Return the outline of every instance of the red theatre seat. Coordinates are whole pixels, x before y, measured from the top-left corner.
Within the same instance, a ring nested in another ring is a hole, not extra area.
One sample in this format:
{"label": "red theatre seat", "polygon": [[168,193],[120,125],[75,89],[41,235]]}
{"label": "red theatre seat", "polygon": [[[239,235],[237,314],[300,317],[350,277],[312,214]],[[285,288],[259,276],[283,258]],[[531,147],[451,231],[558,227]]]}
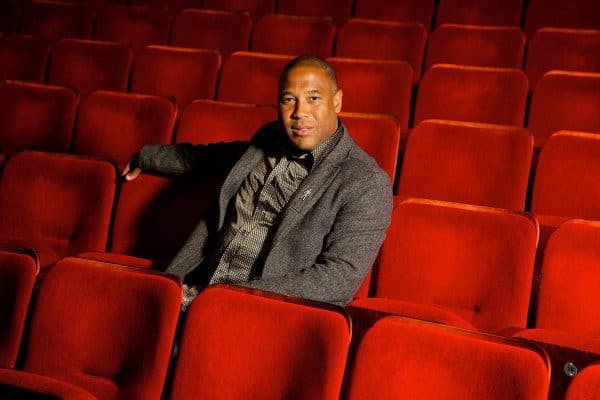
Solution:
{"label": "red theatre seat", "polygon": [[32,1],[25,3],[22,15],[20,29],[20,33],[39,36],[54,41],[63,38],[91,39],[92,35],[96,12],[94,7],[87,4],[81,4],[53,1]]}
{"label": "red theatre seat", "polygon": [[351,137],[365,152],[374,158],[382,169],[387,172],[390,177],[391,182],[395,182],[396,168],[400,146],[400,128],[398,119],[390,115],[380,114],[365,114],[341,112],[339,116],[341,120],[348,130]]}
{"label": "red theatre seat", "polygon": [[349,367],[347,394],[342,398],[350,400],[370,399],[374,400],[407,399],[434,400],[438,399],[489,400],[511,399],[532,400],[547,400],[549,388],[550,363],[544,351],[527,343],[399,317],[387,317],[378,321],[357,344],[356,354]]}
{"label": "red theatre seat", "polygon": [[582,132],[560,131],[551,136],[542,149],[536,168],[532,198],[531,211],[544,223],[547,218],[553,219],[553,215],[564,219],[577,218],[600,220],[600,188],[597,182],[600,171],[600,135]]}
{"label": "red theatre seat", "polygon": [[122,169],[133,153],[139,150],[144,144],[167,144],[171,142],[175,121],[176,107],[169,99],[157,96],[103,91],[96,91],[84,100],[80,107],[78,123],[74,141],[73,149],[75,153],[107,158],[116,163]]}
{"label": "red theatre seat", "polygon": [[561,70],[600,73],[600,30],[591,30],[556,28],[542,28],[535,33],[528,46],[528,54],[525,69],[532,87],[535,87],[536,82],[547,72],[551,70]]}
{"label": "red theatre seat", "polygon": [[277,105],[279,101],[278,96],[278,81],[281,73],[288,62],[292,60],[293,56],[251,52],[235,52],[225,61],[221,71],[220,81],[218,90],[217,99],[223,101],[251,103],[265,105]]}
{"label": "red theatre seat", "polygon": [[413,77],[415,82],[420,79],[427,35],[425,28],[421,23],[413,23],[360,19],[352,19],[339,30],[335,53],[336,57],[402,60],[406,61],[413,67]]}
{"label": "red theatre seat", "polygon": [[496,0],[490,1],[468,0],[440,0],[437,9],[436,25],[439,26],[445,23],[484,25],[511,26],[517,27],[521,25],[524,0]]}
{"label": "red theatre seat", "polygon": [[160,45],[167,45],[169,38],[169,34],[172,18],[168,10],[163,8],[127,6],[114,5],[102,8],[98,14],[95,32],[95,39],[125,43],[133,47],[136,56],[143,47],[153,44]]}
{"label": "red theatre seat", "polygon": [[[129,4],[133,5],[146,6],[157,8],[169,9],[170,11],[174,11],[186,8],[197,8],[201,5],[203,0],[130,0]],[[109,2],[111,1],[119,3],[128,3],[124,0],[108,0]],[[106,0],[99,0],[104,1]]]}
{"label": "red theatre seat", "polygon": [[427,120],[418,124],[409,135],[403,160],[398,193],[403,196],[418,197],[517,210],[524,210],[533,148],[533,136],[525,129],[520,127],[457,122],[438,120]]}
{"label": "red theatre seat", "polygon": [[426,64],[427,69],[436,64],[444,63],[488,67],[513,68],[522,68],[525,43],[525,36],[519,27],[445,24],[438,27],[431,35],[428,45]]}
{"label": "red theatre seat", "polygon": [[178,107],[182,109],[196,99],[201,98],[214,99],[216,91],[218,74],[221,64],[221,55],[215,50],[183,48],[178,47],[151,45],[141,50],[136,57],[136,63],[134,69],[131,88],[132,92],[172,97],[176,100]]}
{"label": "red theatre seat", "polygon": [[73,393],[63,399],[126,399],[137,400],[160,399],[170,359],[180,309],[182,289],[180,283],[169,276],[76,258],[65,258],[49,271],[41,283],[33,312],[30,333],[24,344],[26,352],[22,371],[0,370],[0,384],[36,391],[44,388],[43,393],[51,396],[69,390]]}
{"label": "red theatre seat", "polygon": [[412,67],[405,61],[354,59],[333,57],[326,59],[335,69],[339,85],[343,92],[343,104],[342,109],[349,112],[390,114],[399,119],[402,131],[408,128],[408,124],[413,76]]}
{"label": "red theatre seat", "polygon": [[374,268],[371,284],[371,297],[352,301],[352,306],[412,317],[485,332],[496,333],[509,327],[525,327],[527,318],[532,282],[534,261],[538,236],[538,225],[534,218],[526,214],[507,210],[426,200],[409,199],[401,202],[397,201],[392,217],[392,223],[380,253],[380,261]]}
{"label": "red theatre seat", "polygon": [[10,36],[0,37],[0,81],[13,79],[14,80],[37,82],[42,83],[45,79],[46,71],[50,49],[49,44],[44,40],[37,37],[25,35],[8,35]]}
{"label": "red theatre seat", "polygon": [[183,400],[202,398],[217,400],[246,398],[253,399],[339,399],[350,338],[349,322],[343,309],[315,302],[300,301],[269,293],[219,285],[207,288],[193,301],[184,324],[179,356],[176,362],[170,399]]}
{"label": "red theatre seat", "polygon": [[288,0],[278,0],[278,4],[277,13],[284,14],[302,16],[325,17],[331,17],[336,26],[340,26],[350,19],[352,12],[353,0],[306,0],[302,1]]}
{"label": "red theatre seat", "polygon": [[248,13],[254,20],[257,20],[265,14],[273,13],[275,10],[275,0],[202,0],[203,4],[203,8],[208,9]]}
{"label": "red theatre seat", "polygon": [[597,288],[600,282],[600,223],[583,220],[570,220],[561,225],[551,236],[546,247],[540,274],[539,292],[536,301],[534,328],[519,332],[517,336],[540,342],[546,343],[598,353],[600,349],[600,324],[597,318],[597,304],[600,299]]}
{"label": "red theatre seat", "polygon": [[573,380],[566,394],[565,400],[588,400],[598,398],[600,398],[600,363],[596,363],[587,367],[578,374]]}
{"label": "red theatre seat", "polygon": [[262,106],[251,104],[204,100],[196,100],[185,109],[179,123],[175,142],[188,142],[200,144],[250,140],[257,131],[265,124],[277,119],[277,112],[274,106]]}
{"label": "red theatre seat", "polygon": [[172,28],[170,44],[175,46],[218,50],[224,57],[235,51],[248,51],[253,24],[250,17],[245,14],[220,11],[192,9],[184,9],[175,16]]}
{"label": "red theatre seat", "polygon": [[0,146],[5,153],[10,153],[22,149],[36,149],[49,151],[66,152],[70,151],[74,122],[78,104],[78,97],[73,91],[63,87],[13,81],[6,81],[0,84]]}
{"label": "red theatre seat", "polygon": [[443,64],[439,64],[430,68],[424,75],[420,84],[414,116],[414,125],[426,119],[442,119],[497,124],[522,126],[524,121],[526,103],[528,92],[528,82],[525,73],[519,69],[511,69],[484,67],[477,67]]}
{"label": "red theatre seat", "polygon": [[12,249],[0,246],[0,319],[2,323],[0,329],[0,368],[14,368],[19,350],[28,312],[29,304],[34,288],[39,268],[35,255],[31,252]]}
{"label": "red theatre seat", "polygon": [[593,132],[600,133],[600,81],[600,73],[582,73],[562,71],[550,71],[538,80],[534,88],[529,111],[528,127],[534,135],[536,148],[542,147],[553,132],[561,130],[569,130]]}
{"label": "red theatre seat", "polygon": [[527,7],[525,22],[525,32],[528,38],[532,38],[538,29],[546,27],[552,27],[582,29],[600,29],[600,4],[595,0],[530,0]]}
{"label": "red theatre seat", "polygon": [[271,14],[266,14],[255,23],[252,41],[251,50],[259,52],[295,55],[310,54],[324,58],[332,55],[332,50],[335,37],[335,28],[330,19],[326,18],[294,16]]}
{"label": "red theatre seat", "polygon": [[428,31],[431,30],[435,0],[380,0],[376,1],[368,0],[356,0],[354,17],[361,18],[387,20],[391,20],[399,22],[418,22],[423,24]]}
{"label": "red theatre seat", "polygon": [[114,200],[116,173],[114,166],[107,162],[60,154],[27,151],[17,154],[7,161],[0,184],[0,242],[17,247],[26,247],[34,249],[38,254],[41,267],[49,266],[62,257],[90,250],[102,251],[106,248],[110,219]]}
{"label": "red theatre seat", "polygon": [[54,45],[52,52],[48,78],[48,83],[77,89],[83,99],[96,90],[103,90],[126,91],[130,72],[133,61],[133,52],[127,45],[118,43],[71,39],[63,39]]}

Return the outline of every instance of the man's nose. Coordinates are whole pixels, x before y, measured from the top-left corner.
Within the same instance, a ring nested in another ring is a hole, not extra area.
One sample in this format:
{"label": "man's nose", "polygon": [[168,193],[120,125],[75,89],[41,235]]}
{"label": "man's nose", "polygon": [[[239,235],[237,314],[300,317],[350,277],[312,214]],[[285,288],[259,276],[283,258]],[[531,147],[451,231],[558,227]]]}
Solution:
{"label": "man's nose", "polygon": [[299,118],[300,118],[306,115],[308,107],[306,102],[301,100],[297,100],[295,104],[293,115],[294,117]]}

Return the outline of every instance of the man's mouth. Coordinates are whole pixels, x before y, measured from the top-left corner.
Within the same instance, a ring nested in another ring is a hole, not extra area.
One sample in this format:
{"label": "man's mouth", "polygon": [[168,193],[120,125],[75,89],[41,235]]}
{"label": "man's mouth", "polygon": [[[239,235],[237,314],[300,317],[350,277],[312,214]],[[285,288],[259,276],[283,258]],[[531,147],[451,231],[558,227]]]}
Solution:
{"label": "man's mouth", "polygon": [[292,131],[295,135],[302,136],[308,135],[312,127],[302,126],[298,126],[300,127],[292,127]]}

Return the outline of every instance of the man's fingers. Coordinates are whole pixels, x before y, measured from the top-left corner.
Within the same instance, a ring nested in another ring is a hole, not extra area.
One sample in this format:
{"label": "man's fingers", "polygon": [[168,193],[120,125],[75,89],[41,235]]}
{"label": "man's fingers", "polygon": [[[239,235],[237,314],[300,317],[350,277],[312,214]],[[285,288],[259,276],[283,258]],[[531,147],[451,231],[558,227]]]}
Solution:
{"label": "man's fingers", "polygon": [[135,168],[134,170],[130,171],[124,171],[124,176],[126,181],[130,181],[135,179],[140,175],[141,171],[141,169],[139,168]]}

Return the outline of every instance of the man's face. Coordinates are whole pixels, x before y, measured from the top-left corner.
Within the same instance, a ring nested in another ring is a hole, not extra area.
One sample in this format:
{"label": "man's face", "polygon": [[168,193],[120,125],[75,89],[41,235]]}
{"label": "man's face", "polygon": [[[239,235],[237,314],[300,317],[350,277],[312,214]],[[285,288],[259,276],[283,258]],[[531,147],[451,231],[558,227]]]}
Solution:
{"label": "man's face", "polygon": [[317,67],[309,66],[297,66],[289,71],[281,87],[278,110],[280,119],[289,139],[294,146],[303,151],[311,151],[326,140],[337,130],[338,124],[337,114],[340,112],[342,104],[342,90],[336,90],[334,84],[325,71]]}

